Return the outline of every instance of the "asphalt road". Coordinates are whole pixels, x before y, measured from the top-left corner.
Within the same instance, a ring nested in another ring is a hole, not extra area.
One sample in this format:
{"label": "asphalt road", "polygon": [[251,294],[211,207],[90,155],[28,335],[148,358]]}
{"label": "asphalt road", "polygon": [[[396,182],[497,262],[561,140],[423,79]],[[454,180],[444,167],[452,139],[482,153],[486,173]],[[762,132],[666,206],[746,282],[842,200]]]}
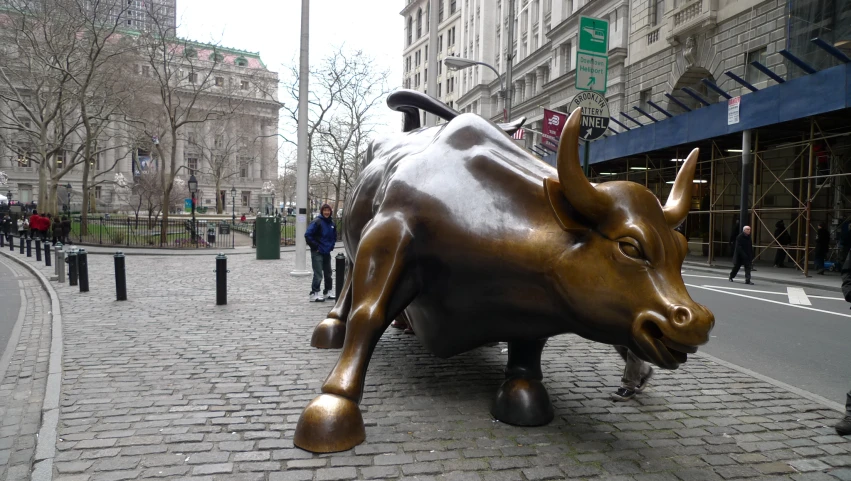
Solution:
{"label": "asphalt road", "polygon": [[20,304],[20,291],[18,282],[13,273],[3,261],[0,261],[0,358],[4,353],[13,330],[19,314]]}
{"label": "asphalt road", "polygon": [[851,341],[851,311],[840,293],[756,281],[757,285],[745,285],[742,273],[732,284],[725,276],[683,269],[683,278],[693,299],[713,310],[717,321],[709,342],[699,350],[716,357],[842,404],[851,385],[851,363],[849,359],[849,345]]}

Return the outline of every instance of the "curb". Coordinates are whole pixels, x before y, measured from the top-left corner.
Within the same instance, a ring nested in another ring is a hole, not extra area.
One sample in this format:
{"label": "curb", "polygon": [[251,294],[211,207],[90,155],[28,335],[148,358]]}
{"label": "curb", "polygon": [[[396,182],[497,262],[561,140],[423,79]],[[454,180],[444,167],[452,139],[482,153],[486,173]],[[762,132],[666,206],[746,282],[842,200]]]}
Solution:
{"label": "curb", "polygon": [[[779,279],[766,276],[752,274],[751,279],[776,284],[781,284],[785,285],[810,288],[833,292],[842,292],[841,285],[831,286],[825,286],[809,282],[792,279]],[[727,268],[711,267],[704,264],[693,264],[689,262],[684,262],[682,267],[697,271],[716,274],[721,273],[729,273]]]}
{"label": "curb", "polygon": [[816,394],[787,384],[764,375],[755,372],[748,369],[726,361],[705,353],[696,353],[696,357],[705,359],[741,373],[755,378],[775,386],[791,392],[799,396],[837,411],[844,414],[846,410],[845,406]]}
{"label": "curb", "polygon": [[53,476],[53,464],[56,451],[56,442],[58,434],[59,407],[62,377],[62,357],[63,351],[62,320],[58,296],[55,290],[46,277],[38,269],[27,262],[4,251],[0,251],[2,255],[27,268],[39,281],[51,300],[51,339],[48,375],[46,385],[45,396],[42,406],[42,420],[37,437],[33,471],[31,475],[31,480],[51,480]]}

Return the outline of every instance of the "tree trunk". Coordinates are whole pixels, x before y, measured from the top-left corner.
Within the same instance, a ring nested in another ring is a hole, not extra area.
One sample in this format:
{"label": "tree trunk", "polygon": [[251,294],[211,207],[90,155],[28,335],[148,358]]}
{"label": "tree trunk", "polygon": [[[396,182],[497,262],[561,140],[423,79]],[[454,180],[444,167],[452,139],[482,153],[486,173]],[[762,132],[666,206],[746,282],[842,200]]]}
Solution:
{"label": "tree trunk", "polygon": [[39,165],[38,172],[38,180],[39,184],[38,193],[38,209],[50,209],[48,190],[48,174],[46,165],[42,163]]}
{"label": "tree trunk", "polygon": [[[80,235],[84,236],[88,234],[88,222],[89,200],[89,176],[90,164],[86,157],[83,162],[82,188],[81,220]],[[88,148],[85,149],[87,152]]]}
{"label": "tree trunk", "polygon": [[47,189],[47,208],[50,213],[54,216],[58,216],[58,204],[57,200],[58,196],[57,194],[58,186],[54,181]]}
{"label": "tree trunk", "polygon": [[215,192],[217,201],[216,202],[216,206],[217,214],[222,214],[224,206],[222,200],[220,193],[221,182],[221,178],[217,177],[215,185]]}

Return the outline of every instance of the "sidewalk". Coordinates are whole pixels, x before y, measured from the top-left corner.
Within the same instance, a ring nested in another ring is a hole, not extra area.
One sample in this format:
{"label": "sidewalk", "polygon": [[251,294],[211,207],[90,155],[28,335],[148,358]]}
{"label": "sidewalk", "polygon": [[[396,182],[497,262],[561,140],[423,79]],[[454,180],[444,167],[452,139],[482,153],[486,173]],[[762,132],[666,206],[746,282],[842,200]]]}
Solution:
{"label": "sidewalk", "polygon": [[[752,281],[757,282],[768,282],[837,292],[841,292],[841,278],[839,272],[827,272],[823,275],[818,275],[814,270],[810,270],[810,277],[804,277],[803,272],[796,269],[792,263],[787,261],[787,268],[775,268],[769,261],[758,261],[754,264],[757,270],[752,271]],[[733,265],[730,259],[716,259],[712,266],[707,265],[705,258],[693,257],[687,257],[684,263],[683,268],[707,272],[729,277]],[[742,268],[738,274],[736,279],[744,279],[744,269]]]}
{"label": "sidewalk", "polygon": [[[256,248],[249,246],[238,246],[232,249],[212,248],[163,249],[159,248],[139,248],[116,246],[103,246],[79,244],[73,243],[71,246],[85,249],[88,254],[99,255],[114,255],[119,250],[127,256],[214,256],[220,252],[224,253],[228,256],[235,255],[255,255]],[[295,252],[295,246],[281,246],[280,253]],[[19,239],[15,237],[15,252],[18,252]],[[342,242],[338,242],[335,248],[341,249],[343,245]],[[8,253],[8,246],[6,250]]]}
{"label": "sidewalk", "polygon": [[[53,480],[160,479],[285,481],[369,479],[513,480],[574,479],[632,481],[722,480],[739,479],[813,481],[851,479],[851,444],[831,428],[842,414],[810,397],[699,354],[677,371],[658,370],[649,388],[631,402],[613,403],[608,396],[619,385],[623,364],[613,349],[569,334],[551,339],[543,355],[544,378],[556,411],[556,419],[545,427],[521,428],[493,421],[488,406],[502,379],[506,344],[483,348],[449,359],[439,359],[426,352],[414,337],[389,328],[374,352],[361,405],[366,425],[367,441],[346,453],[315,455],[293,447],[292,436],[301,410],[317,393],[340,351],[309,348],[311,331],[332,306],[328,303],[307,303],[310,278],[289,276],[295,256],[286,252],[279,261],[258,261],[247,255],[228,258],[228,306],[215,306],[214,260],[187,256],[140,256],[127,258],[128,302],[114,301],[113,260],[106,256],[89,257],[90,293],[80,293],[77,287],[53,283],[61,305],[63,343],[61,397]],[[17,259],[35,265],[35,261],[13,254]]]}

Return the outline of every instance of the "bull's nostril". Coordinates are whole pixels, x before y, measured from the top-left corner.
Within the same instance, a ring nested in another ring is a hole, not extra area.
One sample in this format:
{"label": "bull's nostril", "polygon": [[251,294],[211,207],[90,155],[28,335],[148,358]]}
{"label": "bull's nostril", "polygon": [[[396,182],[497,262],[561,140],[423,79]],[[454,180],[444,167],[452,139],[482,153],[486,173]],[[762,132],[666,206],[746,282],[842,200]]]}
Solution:
{"label": "bull's nostril", "polygon": [[691,320],[692,314],[690,310],[682,306],[679,306],[673,309],[672,315],[672,319],[675,324],[679,326],[684,326],[688,324]]}

